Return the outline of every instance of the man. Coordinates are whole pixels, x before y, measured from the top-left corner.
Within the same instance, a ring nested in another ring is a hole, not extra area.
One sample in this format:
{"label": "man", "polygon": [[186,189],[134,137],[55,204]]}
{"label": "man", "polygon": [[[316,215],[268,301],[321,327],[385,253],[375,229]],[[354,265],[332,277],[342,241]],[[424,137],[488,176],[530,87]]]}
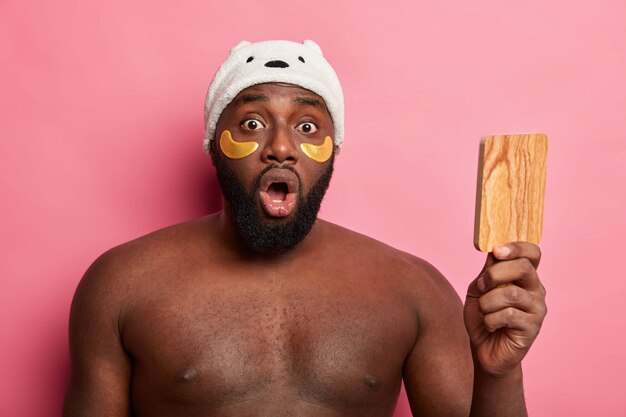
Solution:
{"label": "man", "polygon": [[225,200],[222,212],[191,222],[167,228],[113,249],[96,260],[82,279],[73,302],[70,323],[72,365],[64,416],[391,416],[403,379],[414,416],[525,416],[521,361],[538,333],[546,311],[543,288],[535,272],[541,255],[535,245],[514,242],[495,249],[479,277],[469,286],[465,308],[445,278],[427,262],[315,217],[331,176],[335,154],[343,138],[343,95],[336,75],[314,42],[271,41],[252,44],[245,42],[235,47],[216,75],[207,94],[205,145],[216,167]]}

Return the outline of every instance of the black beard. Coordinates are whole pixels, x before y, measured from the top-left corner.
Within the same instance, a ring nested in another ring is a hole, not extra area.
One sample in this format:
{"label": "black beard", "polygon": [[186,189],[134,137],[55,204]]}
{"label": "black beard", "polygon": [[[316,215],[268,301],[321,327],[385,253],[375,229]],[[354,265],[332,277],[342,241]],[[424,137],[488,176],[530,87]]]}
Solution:
{"label": "black beard", "polygon": [[[332,175],[334,162],[334,152],[327,169],[313,186],[306,197],[300,192],[298,198],[296,209],[291,219],[275,224],[270,224],[261,217],[260,197],[258,192],[262,175],[272,168],[278,168],[277,165],[267,166],[257,177],[254,184],[252,195],[248,195],[244,187],[235,177],[231,170],[224,164],[219,156],[214,157],[217,175],[225,200],[229,203],[231,214],[239,234],[253,252],[268,254],[278,254],[283,253],[293,248],[305,238],[314,224]],[[291,170],[300,179],[298,174],[291,166],[283,167]]]}

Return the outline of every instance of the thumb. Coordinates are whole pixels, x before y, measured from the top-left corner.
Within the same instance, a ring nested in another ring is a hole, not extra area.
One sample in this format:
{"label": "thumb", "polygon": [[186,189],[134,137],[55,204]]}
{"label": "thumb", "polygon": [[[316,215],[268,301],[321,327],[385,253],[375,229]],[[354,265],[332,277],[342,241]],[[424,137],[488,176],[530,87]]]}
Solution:
{"label": "thumb", "polygon": [[485,272],[486,269],[494,264],[498,261],[495,257],[493,253],[494,252],[489,252],[485,261],[485,263],[479,275],[480,275]]}
{"label": "thumb", "polygon": [[492,265],[497,262],[497,260],[491,251],[489,252],[485,261],[485,263],[482,269],[474,280],[469,284],[467,296],[473,298],[477,298],[481,296],[485,293],[484,279],[485,271]]}

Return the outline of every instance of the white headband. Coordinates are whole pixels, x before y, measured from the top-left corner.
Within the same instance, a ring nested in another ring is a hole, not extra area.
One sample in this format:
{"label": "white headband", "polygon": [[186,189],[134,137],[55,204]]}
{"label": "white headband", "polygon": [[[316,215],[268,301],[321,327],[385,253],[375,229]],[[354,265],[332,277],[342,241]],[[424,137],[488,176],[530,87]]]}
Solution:
{"label": "white headband", "polygon": [[280,82],[296,85],[311,91],[323,98],[333,121],[334,129],[334,143],[337,147],[342,143],[344,134],[344,102],[342,89],[336,73],[323,56],[321,48],[314,41],[306,40],[302,43],[280,40],[252,43],[243,41],[233,48],[227,58],[222,64],[213,79],[207,93],[204,112],[205,129],[204,138],[204,149],[208,152],[211,142],[214,138],[216,126],[220,115],[230,102],[243,90],[253,85],[271,82]]}

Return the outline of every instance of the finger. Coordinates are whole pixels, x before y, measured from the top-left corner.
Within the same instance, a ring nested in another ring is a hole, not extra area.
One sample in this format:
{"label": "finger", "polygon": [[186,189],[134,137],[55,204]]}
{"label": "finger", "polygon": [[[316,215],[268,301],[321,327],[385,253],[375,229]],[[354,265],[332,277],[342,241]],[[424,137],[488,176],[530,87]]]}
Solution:
{"label": "finger", "polygon": [[483,273],[486,269],[497,262],[497,260],[492,252],[491,252],[487,254],[487,259],[486,257],[485,263],[479,275]]}
{"label": "finger", "polygon": [[497,262],[496,258],[494,257],[493,253],[489,252],[487,256],[485,263],[482,269],[478,275],[470,284],[468,288],[467,294],[469,297],[476,298],[480,297],[486,289],[485,287],[484,276],[486,270],[491,266]]}
{"label": "finger", "polygon": [[520,258],[509,261],[502,261],[493,265],[486,270],[483,275],[485,291],[488,291],[502,285],[513,283],[530,291],[540,291],[541,284],[536,270],[528,258]]}
{"label": "finger", "polygon": [[538,333],[540,324],[534,315],[525,312],[515,308],[510,307],[483,316],[484,325],[487,331],[494,332],[499,329],[506,328],[519,331],[525,333],[532,338]]}
{"label": "finger", "polygon": [[493,254],[496,259],[501,260],[509,260],[521,258],[527,258],[536,269],[539,265],[541,257],[541,251],[538,245],[526,242],[511,242],[504,245],[498,246],[494,249]]}
{"label": "finger", "polygon": [[528,313],[533,313],[540,312],[541,301],[531,293],[520,287],[515,285],[506,285],[508,286],[499,287],[492,290],[483,295],[479,300],[479,307],[482,314],[488,314],[511,307],[521,310]]}

